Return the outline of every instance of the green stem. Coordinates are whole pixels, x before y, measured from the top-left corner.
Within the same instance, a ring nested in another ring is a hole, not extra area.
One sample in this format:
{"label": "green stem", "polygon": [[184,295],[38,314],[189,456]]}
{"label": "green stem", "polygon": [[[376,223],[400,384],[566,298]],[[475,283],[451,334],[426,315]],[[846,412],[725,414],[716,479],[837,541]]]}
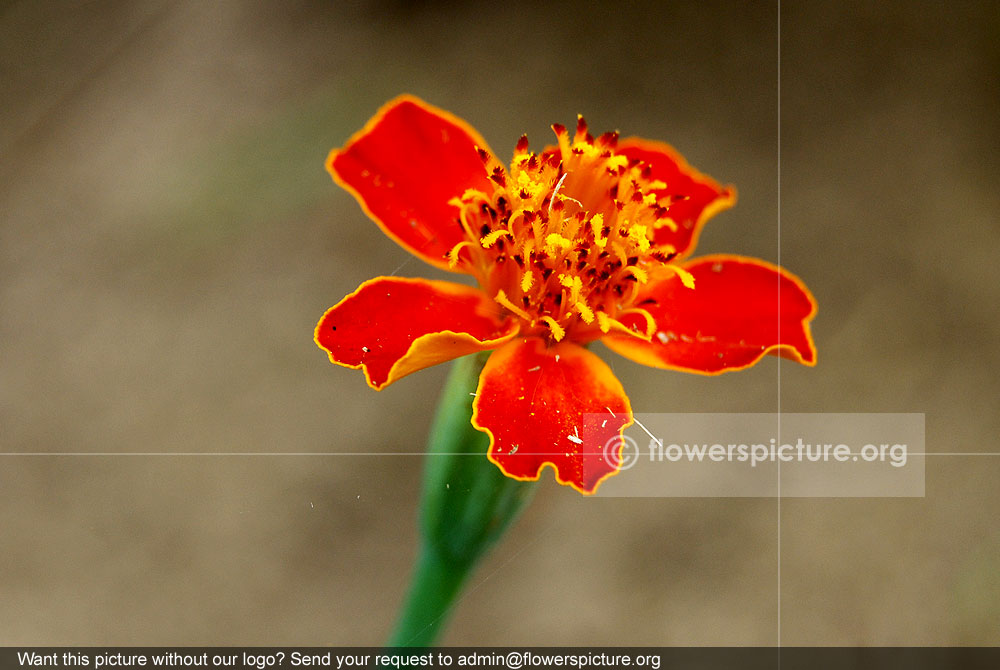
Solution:
{"label": "green stem", "polygon": [[419,647],[432,646],[447,622],[447,615],[455,598],[460,591],[466,575],[465,571],[454,569],[425,546],[420,550],[411,580],[411,586],[395,629],[388,643],[389,647]]}
{"label": "green stem", "polygon": [[431,646],[442,631],[464,583],[479,560],[502,535],[530,499],[534,489],[532,483],[510,479],[486,458],[490,440],[487,435],[474,429],[470,423],[473,395],[477,389],[479,376],[488,354],[482,353],[455,360],[443,391],[429,439],[420,510],[421,545],[408,594],[388,646]]}

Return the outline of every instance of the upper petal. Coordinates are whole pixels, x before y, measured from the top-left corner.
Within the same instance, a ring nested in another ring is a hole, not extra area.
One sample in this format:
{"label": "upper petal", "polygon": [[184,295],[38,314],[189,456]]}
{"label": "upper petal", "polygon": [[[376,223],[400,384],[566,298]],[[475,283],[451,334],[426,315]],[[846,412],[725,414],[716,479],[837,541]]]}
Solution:
{"label": "upper petal", "polygon": [[694,289],[685,288],[676,274],[644,285],[636,301],[653,316],[657,326],[650,343],[635,338],[612,334],[602,339],[609,348],[637,362],[652,366],[709,374],[741,369],[753,365],[766,353],[775,353],[808,365],[815,365],[816,353],[808,324],[816,312],[816,303],[810,292],[798,278],[781,268],[757,259],[727,255],[699,257],[682,265],[695,279]]}
{"label": "upper petal", "polygon": [[550,464],[555,470],[556,480],[586,494],[594,493],[600,482],[618,471],[620,464],[622,431],[633,422],[629,401],[620,383],[605,363],[592,353],[575,344],[565,342],[549,347],[539,338],[517,338],[492,354],[482,372],[474,404],[472,424],[492,437],[488,456],[507,476],[523,480],[537,480],[543,467]]}
{"label": "upper petal", "polygon": [[736,192],[733,186],[722,186],[712,178],[697,171],[672,147],[663,143],[637,138],[627,138],[619,143],[616,153],[645,162],[651,167],[650,180],[664,182],[667,187],[653,190],[664,205],[669,204],[668,215],[676,223],[676,231],[668,226],[659,227],[656,232],[655,243],[672,245],[681,258],[687,255],[695,248],[701,228],[707,220],[719,212],[733,206],[736,201]]}
{"label": "upper petal", "polygon": [[514,319],[502,319],[497,304],[478,289],[450,282],[419,279],[379,277],[365,283],[325,313],[315,329],[315,342],[327,352],[333,363],[356,369],[363,368],[369,385],[378,390],[398,379],[417,370],[467,354],[496,348],[517,334],[517,325]]}
{"label": "upper petal", "polygon": [[385,105],[342,149],[331,151],[327,161],[327,168],[336,182],[353,194],[366,212],[388,236],[419,257],[440,268],[449,269],[445,255],[458,243],[465,239],[465,233],[458,219],[458,210],[448,201],[470,189],[492,192],[492,183],[477,150],[490,151],[482,137],[464,121],[411,96],[402,96]]}

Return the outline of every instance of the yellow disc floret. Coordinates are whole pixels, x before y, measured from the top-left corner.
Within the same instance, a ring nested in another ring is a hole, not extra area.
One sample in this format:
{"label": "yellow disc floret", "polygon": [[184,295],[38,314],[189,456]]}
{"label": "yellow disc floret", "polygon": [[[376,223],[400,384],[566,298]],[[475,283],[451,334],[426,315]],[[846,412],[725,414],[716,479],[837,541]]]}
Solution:
{"label": "yellow disc floret", "polygon": [[[475,274],[483,288],[510,314],[523,321],[522,332],[559,341],[566,337],[585,342],[612,331],[625,331],[647,340],[656,327],[646,311],[634,304],[639,285],[672,270],[686,287],[693,288],[693,276],[672,263],[677,254],[671,246],[655,243],[655,231],[666,226],[676,231],[676,224],[669,216],[669,203],[661,204],[658,194],[668,185],[651,179],[646,164],[616,153],[617,133],[607,133],[595,139],[587,131],[587,124],[580,116],[573,138],[564,126],[553,125],[559,145],[538,154],[529,151],[526,136],[519,140],[509,174],[487,151],[478,152],[495,186],[492,194],[472,189],[451,201],[458,209],[456,219],[470,238],[456,245],[448,255],[449,266]],[[618,317],[639,313],[647,325],[641,330],[628,330]]]}

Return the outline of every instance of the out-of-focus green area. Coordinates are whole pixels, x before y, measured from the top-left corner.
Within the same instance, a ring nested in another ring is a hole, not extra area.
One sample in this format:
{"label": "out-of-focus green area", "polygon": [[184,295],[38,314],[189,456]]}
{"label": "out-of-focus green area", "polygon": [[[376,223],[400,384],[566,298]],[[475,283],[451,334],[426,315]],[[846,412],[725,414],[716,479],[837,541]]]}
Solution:
{"label": "out-of-focus green area", "polygon": [[[551,140],[547,125],[585,114],[592,126],[672,142],[696,167],[740,189],[740,203],[708,225],[700,247],[778,260],[809,283],[821,306],[814,327],[820,363],[812,370],[770,358],[748,371],[712,379],[645,369],[603,350],[639,412],[775,411],[788,412],[925,412],[929,452],[998,453],[1000,378],[998,175],[999,17],[991,3],[782,3],[779,110],[778,8],[772,3],[118,2],[21,2],[0,8],[0,410],[0,644],[380,644],[389,629],[413,559],[420,462],[420,452],[445,369],[423,371],[376,395],[357,372],[332,367],[310,339],[318,316],[362,281],[377,274],[440,276],[388,241],[323,170],[323,160],[389,98],[410,91],[469,120],[504,157],[524,131],[538,147]],[[529,511],[470,585],[445,644],[775,645],[797,645],[996,644],[1000,636],[1000,455],[928,456],[925,499],[787,499],[700,499],[587,499],[546,479]],[[385,456],[14,456],[21,452],[154,452],[377,453]]]}

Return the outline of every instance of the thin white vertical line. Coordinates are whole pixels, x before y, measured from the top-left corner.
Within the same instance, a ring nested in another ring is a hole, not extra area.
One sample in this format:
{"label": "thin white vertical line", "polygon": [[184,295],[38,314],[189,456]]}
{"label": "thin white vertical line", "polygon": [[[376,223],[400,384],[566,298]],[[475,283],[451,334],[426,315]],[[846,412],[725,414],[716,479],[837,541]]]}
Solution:
{"label": "thin white vertical line", "polygon": [[[777,0],[777,211],[777,264],[781,266],[781,17],[781,1]],[[777,472],[777,632],[777,646],[781,648],[781,565],[782,561],[781,544],[781,522],[782,518],[781,499],[781,462],[779,458]],[[777,372],[777,387],[778,443],[781,444],[781,357],[778,357]],[[781,342],[781,285],[779,276],[778,285],[777,322],[778,342]],[[778,659],[778,665],[779,669],[781,656],[779,648]]]}

